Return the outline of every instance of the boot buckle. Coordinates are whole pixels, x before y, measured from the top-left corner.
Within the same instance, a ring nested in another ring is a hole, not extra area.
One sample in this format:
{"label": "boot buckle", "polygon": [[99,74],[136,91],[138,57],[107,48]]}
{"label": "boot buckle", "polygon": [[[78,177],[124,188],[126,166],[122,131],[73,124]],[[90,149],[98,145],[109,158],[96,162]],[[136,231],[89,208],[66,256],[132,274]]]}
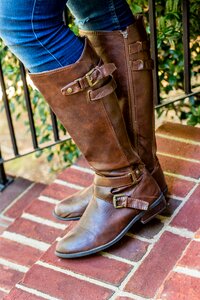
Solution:
{"label": "boot buckle", "polygon": [[89,86],[92,87],[96,85],[100,80],[99,80],[97,75],[96,79],[93,79],[90,75],[95,71],[99,71],[97,72],[101,73],[100,70],[96,69],[98,68],[94,68],[90,70],[85,76],[85,77],[87,80]]}
{"label": "boot buckle", "polygon": [[126,197],[127,199],[127,196],[123,194],[116,194],[118,195],[114,195],[113,198],[113,206],[118,209],[118,208],[122,208],[125,206],[121,204],[120,206],[118,203],[120,201],[122,200],[117,198],[119,198]]}

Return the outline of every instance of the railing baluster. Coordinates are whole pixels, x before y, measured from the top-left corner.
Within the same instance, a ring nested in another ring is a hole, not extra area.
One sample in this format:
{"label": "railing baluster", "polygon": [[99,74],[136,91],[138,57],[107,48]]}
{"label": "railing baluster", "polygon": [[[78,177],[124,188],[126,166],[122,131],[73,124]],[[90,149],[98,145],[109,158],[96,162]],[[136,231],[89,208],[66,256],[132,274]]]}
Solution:
{"label": "railing baluster", "polygon": [[157,41],[156,22],[155,3],[155,1],[153,0],[149,0],[149,14],[150,32],[150,36],[151,52],[152,58],[154,61],[153,80],[154,78],[154,103],[156,104],[160,104],[160,91],[158,73],[158,60]]}
{"label": "railing baluster", "polygon": [[2,155],[1,154],[1,149],[0,152],[0,192],[2,192],[12,181],[13,183],[13,179],[9,177],[7,177],[5,171],[3,163]]}
{"label": "railing baluster", "polygon": [[190,32],[189,21],[189,0],[184,0],[182,1],[183,17],[182,16],[183,24],[183,43],[184,61],[184,87],[185,93],[189,94],[191,91],[191,85],[190,62],[190,45],[189,47],[190,39],[190,35],[189,30]]}
{"label": "railing baluster", "polygon": [[15,156],[17,156],[19,155],[18,148],[16,140],[16,138],[13,123],[11,115],[11,111],[10,110],[8,98],[7,96],[5,83],[1,63],[0,64],[0,80],[3,97],[4,107],[5,105],[5,110],[7,118],[8,125],[10,133],[11,140],[13,148],[13,149]]}
{"label": "railing baluster", "polygon": [[[5,186],[8,180],[7,179],[4,168],[4,166],[0,161],[0,191],[2,191],[4,186]],[[1,155],[1,150],[0,153],[0,159],[2,158]]]}
{"label": "railing baluster", "polygon": [[52,110],[50,109],[51,120],[52,122],[52,127],[54,136],[54,140],[55,142],[60,140],[59,136],[59,132],[58,128],[57,121],[56,117]]}
{"label": "railing baluster", "polygon": [[28,115],[30,126],[31,134],[32,138],[32,142],[34,149],[36,149],[38,148],[38,144],[37,139],[35,126],[34,121],[32,108],[30,98],[30,96],[27,84],[26,77],[26,72],[24,67],[22,63],[20,61],[20,69],[22,81],[23,82],[24,92],[26,104]]}

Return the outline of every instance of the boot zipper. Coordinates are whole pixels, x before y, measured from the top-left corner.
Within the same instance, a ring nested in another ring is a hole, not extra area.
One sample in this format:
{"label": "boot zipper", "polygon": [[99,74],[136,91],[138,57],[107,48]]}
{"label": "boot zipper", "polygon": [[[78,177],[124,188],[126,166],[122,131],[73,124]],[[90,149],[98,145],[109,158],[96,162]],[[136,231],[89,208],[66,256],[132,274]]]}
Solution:
{"label": "boot zipper", "polygon": [[131,131],[133,132],[134,140],[134,145],[136,149],[136,150],[138,154],[138,138],[136,133],[135,132],[135,128],[137,128],[136,116],[136,112],[135,101],[133,102],[135,103],[131,103],[131,99],[135,100],[134,93],[133,88],[129,88],[133,86],[132,79],[131,69],[129,63],[129,51],[127,41],[126,39],[128,38],[128,32],[126,29],[125,31],[121,31],[121,33],[124,39],[125,53],[127,69],[128,76],[129,94],[130,95],[129,104],[130,112],[129,112],[131,127],[132,125]]}

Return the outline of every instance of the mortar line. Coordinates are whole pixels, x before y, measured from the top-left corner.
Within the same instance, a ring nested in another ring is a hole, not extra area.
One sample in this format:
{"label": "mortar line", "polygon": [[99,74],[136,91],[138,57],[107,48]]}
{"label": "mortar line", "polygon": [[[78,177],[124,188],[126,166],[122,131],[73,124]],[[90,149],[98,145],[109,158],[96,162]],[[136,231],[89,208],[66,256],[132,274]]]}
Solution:
{"label": "mortar line", "polygon": [[8,290],[2,287],[0,287],[0,291],[1,291],[7,294],[11,291],[9,290]]}
{"label": "mortar line", "polygon": [[18,243],[24,245],[34,248],[39,249],[37,250],[45,251],[49,248],[50,244],[27,237],[20,234],[14,233],[15,232],[10,232],[5,230],[1,236],[2,237],[7,239]]}
{"label": "mortar line", "polygon": [[21,218],[35,222],[39,224],[40,224],[52,227],[58,229],[65,230],[68,226],[67,224],[63,224],[57,223],[53,221],[37,216],[27,213],[24,212],[21,217]]}
{"label": "mortar line", "polygon": [[6,221],[12,222],[11,223],[15,221],[15,218],[11,218],[6,216],[2,214],[0,214],[0,218],[5,220]]}
{"label": "mortar line", "polygon": [[153,239],[149,239],[138,235],[136,234],[130,233],[132,232],[128,232],[124,235],[130,237],[133,239],[137,239],[141,241],[146,242],[150,244],[153,242]]}
{"label": "mortar line", "polygon": [[187,143],[187,144],[200,146],[200,142],[188,139],[177,137],[172,135],[168,135],[160,133],[156,133],[156,136],[170,140],[177,141],[183,143]]}
{"label": "mortar line", "polygon": [[60,202],[60,200],[56,199],[46,196],[40,195],[38,198],[38,200],[49,203],[53,204],[57,205],[56,204]]}
{"label": "mortar line", "polygon": [[168,176],[173,177],[187,181],[197,183],[199,182],[199,179],[194,178],[180,174],[178,174],[170,172],[164,171],[164,174]]}
{"label": "mortar line", "polygon": [[16,288],[29,293],[30,294],[35,295],[48,300],[61,300],[60,298],[56,298],[42,292],[41,292],[38,290],[31,288],[28,287],[23,285],[22,283],[19,283],[15,285]]}
{"label": "mortar line", "polygon": [[36,264],[52,270],[68,275],[80,280],[95,284],[96,285],[109,289],[113,291],[115,291],[119,288],[109,283],[106,283],[102,281],[89,277],[85,275],[80,274],[70,270],[61,268],[62,267],[58,267],[49,263],[44,262],[40,260],[39,259],[36,263]]}
{"label": "mortar line", "polygon": [[102,251],[100,253],[101,256],[111,259],[115,259],[114,260],[128,264],[133,266],[133,267],[135,266],[135,262],[132,261],[128,259],[123,258],[119,256],[111,254],[105,251],[106,252]]}
{"label": "mortar line", "polygon": [[80,190],[84,189],[84,186],[82,186],[75,184],[64,181],[64,180],[57,179],[53,182],[57,184],[58,184],[71,188],[78,190]]}
{"label": "mortar line", "polygon": [[157,154],[163,156],[171,158],[175,158],[179,160],[182,160],[195,163],[200,164],[200,160],[195,159],[191,158],[186,158],[178,155],[174,155],[167,153],[163,152],[159,152],[158,150]]}
{"label": "mortar line", "polygon": [[195,269],[185,267],[179,266],[175,266],[173,269],[174,272],[185,275],[200,279],[200,271]]}
{"label": "mortar line", "polygon": [[117,297],[128,297],[135,300],[151,300],[151,299],[143,297],[140,296],[135,294],[123,291],[118,290],[120,291],[118,291],[116,296],[116,293],[115,293],[108,299],[111,300],[115,300],[116,298]]}
{"label": "mortar line", "polygon": [[82,172],[94,175],[95,174],[94,171],[91,170],[91,169],[84,167],[82,167],[78,165],[72,165],[71,168],[77,170],[82,171]]}
{"label": "mortar line", "polygon": [[9,261],[8,259],[0,258],[0,265],[2,265],[11,269],[14,270],[24,273],[26,273],[29,269],[30,268],[25,266]]}

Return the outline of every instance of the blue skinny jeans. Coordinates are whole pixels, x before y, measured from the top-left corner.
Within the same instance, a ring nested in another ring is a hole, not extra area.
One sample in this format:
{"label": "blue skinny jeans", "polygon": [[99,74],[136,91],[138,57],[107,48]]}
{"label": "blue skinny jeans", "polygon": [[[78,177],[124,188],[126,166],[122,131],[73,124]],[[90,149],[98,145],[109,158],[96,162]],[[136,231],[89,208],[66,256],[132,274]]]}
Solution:
{"label": "blue skinny jeans", "polygon": [[9,48],[24,64],[29,71],[34,73],[52,70],[74,63],[80,57],[84,47],[83,40],[76,36],[63,21],[63,14],[66,4],[71,11],[79,28],[86,30],[93,30],[97,31],[102,30],[106,31],[123,30],[134,21],[133,16],[126,0],[66,0],[0,0],[0,36]]}

